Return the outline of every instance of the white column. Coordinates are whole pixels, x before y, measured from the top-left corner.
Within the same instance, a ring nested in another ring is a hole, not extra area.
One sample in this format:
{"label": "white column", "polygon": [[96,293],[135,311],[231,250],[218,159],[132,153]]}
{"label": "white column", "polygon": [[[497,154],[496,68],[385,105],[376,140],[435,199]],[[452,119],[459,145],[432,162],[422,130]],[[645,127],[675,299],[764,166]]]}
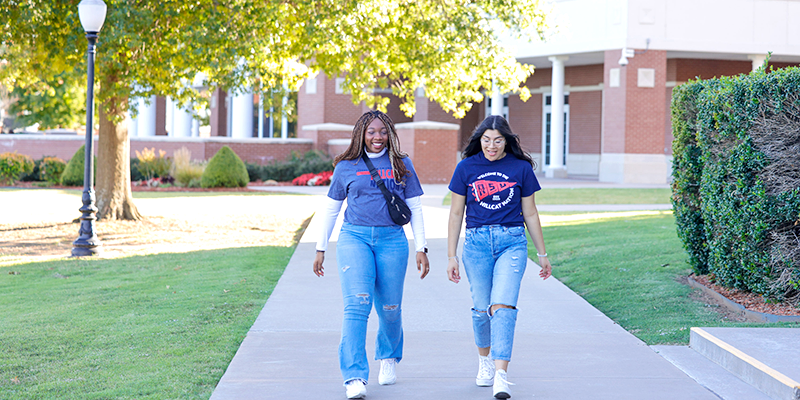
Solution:
{"label": "white column", "polygon": [[199,120],[195,119],[192,119],[192,129],[191,133],[192,137],[199,137],[199,130],[200,126],[199,124]]}
{"label": "white column", "polygon": [[191,111],[191,104],[184,107],[175,102],[173,112],[173,124],[172,124],[174,132],[171,132],[171,136],[176,137],[191,137],[192,133],[192,126],[193,116]]}
{"label": "white column", "polygon": [[252,138],[253,124],[253,106],[254,108],[253,93],[248,90],[241,93],[235,94],[232,99],[231,116],[231,132],[230,137],[235,138]]}
{"label": "white column", "polygon": [[565,145],[564,140],[564,62],[569,58],[566,56],[555,56],[548,59],[552,62],[552,75],[551,84],[552,88],[551,97],[550,154],[550,164],[545,172],[547,178],[567,178],[567,171],[564,164],[563,154]]}
{"label": "white column", "polygon": [[[288,103],[288,96],[284,95],[282,99],[281,116],[281,139],[288,139],[288,121],[286,112],[286,108]],[[284,86],[284,90],[288,91],[288,87]]]}
{"label": "white column", "polygon": [[140,99],[138,108],[139,112],[137,119],[137,131],[139,137],[150,137],[156,135],[156,96],[154,95],[149,98],[149,105],[144,99]]}
{"label": "white column", "polygon": [[767,56],[763,54],[752,54],[747,56],[752,62],[752,71],[755,71],[762,66]]}
{"label": "white column", "polygon": [[264,121],[265,117],[264,102],[264,93],[259,94],[258,115],[258,138],[264,138],[264,128],[265,130]]}
{"label": "white column", "polygon": [[504,95],[500,91],[498,87],[493,82],[492,94],[491,115],[498,115],[503,116]]}

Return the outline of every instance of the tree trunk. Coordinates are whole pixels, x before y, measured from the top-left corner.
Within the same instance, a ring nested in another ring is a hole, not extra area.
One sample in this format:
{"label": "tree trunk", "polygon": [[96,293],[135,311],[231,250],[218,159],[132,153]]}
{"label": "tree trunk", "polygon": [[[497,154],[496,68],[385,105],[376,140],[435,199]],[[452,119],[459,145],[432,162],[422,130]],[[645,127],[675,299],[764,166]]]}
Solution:
{"label": "tree trunk", "polygon": [[130,177],[130,145],[127,128],[123,116],[124,102],[117,99],[108,99],[114,103],[109,105],[111,112],[106,112],[104,105],[98,106],[99,128],[99,136],[97,150],[97,169],[96,190],[98,211],[97,215],[98,219],[123,220],[141,220],[142,216],[133,202]]}

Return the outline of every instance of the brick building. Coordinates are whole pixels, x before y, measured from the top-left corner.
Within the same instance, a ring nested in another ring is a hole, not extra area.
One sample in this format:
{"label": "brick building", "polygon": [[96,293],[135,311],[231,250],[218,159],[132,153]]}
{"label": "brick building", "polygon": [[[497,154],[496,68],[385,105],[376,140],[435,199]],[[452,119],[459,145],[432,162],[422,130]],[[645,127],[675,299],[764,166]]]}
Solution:
{"label": "brick building", "polygon": [[[537,163],[539,171],[550,177],[581,176],[608,182],[643,183],[665,183],[669,181],[671,162],[671,142],[670,101],[673,88],[691,79],[736,75],[749,72],[761,66],[771,51],[770,66],[777,68],[800,64],[800,2],[789,0],[604,0],[561,0],[554,2],[552,16],[559,30],[548,42],[509,42],[518,60],[536,66],[536,71],[525,84],[534,95],[525,103],[516,95],[497,95],[472,109],[462,121],[455,119],[421,96],[417,97],[419,111],[411,119],[404,116],[393,101],[388,114],[397,122],[438,121],[458,125],[457,149],[441,149],[429,156],[456,159],[458,152],[474,127],[489,113],[504,114]],[[337,90],[336,79],[320,76],[303,86],[298,94],[298,137],[313,139],[322,150],[326,140],[347,136],[348,132],[324,132],[318,130],[327,123],[352,124],[365,107],[350,103],[350,96]],[[563,112],[563,119],[550,117]],[[564,133],[551,136],[550,131]],[[489,108],[493,100],[497,108]]]}

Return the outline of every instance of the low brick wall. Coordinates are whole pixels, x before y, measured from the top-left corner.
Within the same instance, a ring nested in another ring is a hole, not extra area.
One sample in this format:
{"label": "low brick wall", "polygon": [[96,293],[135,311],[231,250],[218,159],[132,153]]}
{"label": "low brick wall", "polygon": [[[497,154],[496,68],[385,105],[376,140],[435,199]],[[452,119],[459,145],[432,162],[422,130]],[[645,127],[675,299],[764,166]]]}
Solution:
{"label": "low brick wall", "polygon": [[[293,151],[303,154],[313,149],[313,142],[309,139],[237,139],[221,137],[203,138],[138,137],[130,138],[130,146],[131,158],[136,158],[136,151],[141,151],[146,148],[153,148],[165,151],[169,158],[177,150],[185,146],[191,153],[193,159],[202,160],[209,160],[222,146],[227,145],[241,158],[247,162],[263,165],[275,161],[286,161]],[[35,159],[40,159],[45,156],[55,156],[68,161],[85,142],[85,136],[70,135],[16,134],[14,135],[0,135],[0,152],[15,152],[27,155]],[[97,137],[95,135],[93,149],[97,150]]]}
{"label": "low brick wall", "polygon": [[[165,151],[169,158],[177,150],[185,146],[191,153],[194,160],[209,160],[222,146],[227,145],[241,158],[247,162],[263,165],[276,161],[286,161],[293,151],[303,154],[314,149],[313,139],[280,139],[274,138],[256,139],[236,139],[224,137],[195,138],[147,137],[135,137],[130,139],[131,158],[136,158],[136,151],[140,152],[145,148]],[[412,159],[421,182],[428,184],[445,184],[449,182],[458,159],[458,125],[426,121],[396,124],[402,148]],[[35,160],[48,156],[55,156],[68,161],[85,142],[84,137],[79,135],[5,134],[0,136],[0,152],[16,152],[27,155]],[[350,133],[345,129],[322,130],[318,130],[326,140],[316,147],[334,156],[345,150],[349,144]],[[96,154],[97,144],[97,135],[93,147]]]}

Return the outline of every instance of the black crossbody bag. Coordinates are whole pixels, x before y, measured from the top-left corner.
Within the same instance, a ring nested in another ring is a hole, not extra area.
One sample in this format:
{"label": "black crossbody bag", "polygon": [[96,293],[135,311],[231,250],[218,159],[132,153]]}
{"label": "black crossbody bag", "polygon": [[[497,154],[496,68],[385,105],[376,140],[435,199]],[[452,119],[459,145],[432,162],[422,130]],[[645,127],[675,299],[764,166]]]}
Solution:
{"label": "black crossbody bag", "polygon": [[411,211],[403,199],[388,190],[366,153],[362,153],[362,158],[369,169],[371,175],[376,184],[381,191],[386,201],[391,218],[396,224],[402,226],[410,222],[411,216]]}

